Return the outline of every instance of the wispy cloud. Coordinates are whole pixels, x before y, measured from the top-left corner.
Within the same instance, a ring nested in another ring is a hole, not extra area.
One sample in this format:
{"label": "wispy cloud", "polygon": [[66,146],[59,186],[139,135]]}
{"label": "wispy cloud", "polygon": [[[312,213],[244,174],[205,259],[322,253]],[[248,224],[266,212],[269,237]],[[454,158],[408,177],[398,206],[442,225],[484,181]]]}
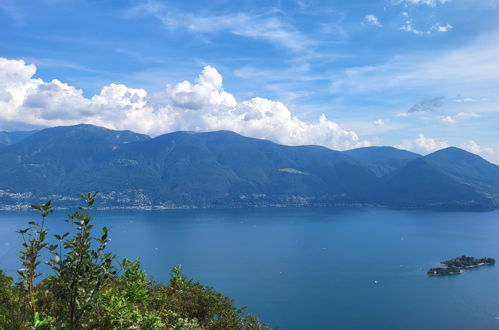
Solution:
{"label": "wispy cloud", "polygon": [[0,11],[4,13],[8,16],[13,19],[16,24],[16,25],[21,26],[25,23],[25,17],[21,10],[18,9],[15,4],[15,1],[11,0],[4,0],[0,1]]}
{"label": "wispy cloud", "polygon": [[455,101],[455,102],[460,103],[464,103],[475,102],[476,100],[472,98],[468,97],[461,97],[459,96]]}
{"label": "wispy cloud", "polygon": [[439,4],[445,4],[451,1],[449,0],[394,0],[391,2],[395,5],[416,6],[421,5],[425,5],[431,7],[435,7]]}
{"label": "wispy cloud", "polygon": [[161,3],[155,2],[148,2],[129,9],[125,12],[125,17],[132,17],[144,12],[154,16],[170,29],[184,29],[194,33],[208,34],[227,33],[235,35],[264,41],[277,46],[286,48],[295,52],[303,52],[307,51],[316,44],[315,42],[296,29],[293,25],[285,21],[273,11],[255,14],[243,12],[220,15],[206,14],[196,14],[170,9]]}
{"label": "wispy cloud", "polygon": [[465,90],[470,94],[491,93],[499,80],[497,73],[499,69],[499,34],[495,32],[479,37],[467,45],[452,50],[439,52],[429,51],[415,55],[410,54],[393,57],[384,63],[376,65],[354,67],[344,70],[337,75],[337,79],[332,83],[331,90],[337,93],[359,94],[383,91],[388,93],[396,88],[399,94],[404,91],[412,94],[421,92],[430,89],[442,95],[456,95]]}

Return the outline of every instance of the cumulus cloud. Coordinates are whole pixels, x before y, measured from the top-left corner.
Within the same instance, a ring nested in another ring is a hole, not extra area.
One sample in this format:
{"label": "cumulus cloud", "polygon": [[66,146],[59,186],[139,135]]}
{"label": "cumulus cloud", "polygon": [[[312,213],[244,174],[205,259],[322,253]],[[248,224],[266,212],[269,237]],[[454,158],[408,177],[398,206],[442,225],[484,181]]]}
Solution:
{"label": "cumulus cloud", "polygon": [[[423,134],[418,134],[418,138],[411,140],[405,140],[400,144],[395,146],[396,148],[408,150],[418,153],[422,154],[426,154],[431,153],[438,150],[446,148],[450,146],[447,142],[425,137]],[[497,164],[497,157],[496,157],[499,152],[499,148],[497,147],[484,146],[480,145],[473,140],[469,140],[459,145],[459,147],[470,152],[481,156],[484,158],[493,160],[495,156]]]}
{"label": "cumulus cloud", "polygon": [[480,115],[474,112],[460,112],[453,116],[446,116],[441,118],[441,123],[448,124],[454,124],[460,121],[477,118],[481,117],[480,116]]}
{"label": "cumulus cloud", "polygon": [[444,97],[433,97],[435,98],[422,100],[412,106],[407,112],[410,113],[420,112],[433,111],[442,106],[443,104]]}
{"label": "cumulus cloud", "polygon": [[470,140],[460,145],[461,148],[473,153],[480,155],[484,157],[489,157],[493,155],[494,153],[494,148],[481,146],[476,142],[474,140]]}
{"label": "cumulus cloud", "polygon": [[372,14],[369,14],[365,16],[365,22],[369,23],[368,24],[380,27],[381,26],[381,22],[380,24],[378,17]]}
{"label": "cumulus cloud", "polygon": [[282,103],[258,97],[240,102],[231,94],[224,90],[222,77],[214,67],[206,66],[194,82],[184,81],[166,87],[161,100],[153,102],[145,89],[130,88],[121,84],[111,84],[102,88],[101,92],[89,98],[85,97],[80,89],[57,80],[48,82],[33,77],[36,72],[36,67],[21,60],[0,59],[0,123],[13,126],[21,124],[32,127],[42,127],[83,123],[95,124],[113,129],[127,129],[152,135],[156,135],[179,130],[200,131],[231,130],[247,136],[268,139],[288,145],[317,144],[336,149],[347,149],[370,145],[368,141],[361,140],[355,132],[344,129],[323,114],[314,122],[304,122],[296,116]]}
{"label": "cumulus cloud", "polygon": [[441,141],[434,139],[425,137],[423,134],[418,134],[417,138],[413,140],[405,140],[400,144],[395,146],[396,148],[408,150],[419,153],[423,154],[427,154],[438,150],[446,148],[450,146],[447,142]]}

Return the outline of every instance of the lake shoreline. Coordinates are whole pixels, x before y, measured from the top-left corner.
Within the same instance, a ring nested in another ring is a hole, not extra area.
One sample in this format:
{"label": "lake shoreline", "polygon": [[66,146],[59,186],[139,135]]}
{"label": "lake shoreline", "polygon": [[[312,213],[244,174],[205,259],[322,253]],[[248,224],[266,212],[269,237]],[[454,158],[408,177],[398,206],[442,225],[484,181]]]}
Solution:
{"label": "lake shoreline", "polygon": [[[205,206],[195,205],[149,205],[123,206],[119,205],[107,206],[95,206],[94,209],[99,211],[126,210],[154,211],[161,210],[175,210],[232,209],[269,209],[298,208],[302,209],[309,208],[317,208],[318,209],[331,208],[359,210],[372,209],[400,211],[423,211],[446,212],[491,212],[499,210],[499,208],[483,208],[440,206],[412,206],[398,207],[366,203],[346,203],[328,204],[324,203],[304,204],[291,204],[278,203],[274,204],[271,203],[267,204],[245,205],[209,205]],[[14,204],[12,205],[0,205],[0,211],[11,212],[31,210],[31,204]],[[55,210],[69,210],[78,207],[78,205],[73,205],[57,206],[57,201],[53,202]],[[35,203],[41,203],[42,201],[32,202]]]}

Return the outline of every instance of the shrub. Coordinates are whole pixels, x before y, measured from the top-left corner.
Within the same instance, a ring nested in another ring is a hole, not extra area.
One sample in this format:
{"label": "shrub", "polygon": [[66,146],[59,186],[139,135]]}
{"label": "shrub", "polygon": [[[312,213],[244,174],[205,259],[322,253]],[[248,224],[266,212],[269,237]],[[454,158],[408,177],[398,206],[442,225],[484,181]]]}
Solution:
{"label": "shrub", "polygon": [[[107,228],[103,227],[99,236],[94,236],[90,209],[95,200],[96,194],[81,195],[86,204],[69,216],[66,221],[72,225],[72,231],[61,235],[53,235],[57,243],[51,245],[47,241],[46,218],[52,211],[51,202],[32,206],[41,212],[41,222],[29,221],[29,227],[18,232],[23,236],[23,249],[20,255],[23,268],[19,270],[20,280],[15,286],[12,279],[0,271],[0,329],[9,329],[176,329],[183,330],[206,329],[267,329],[269,328],[255,317],[234,306],[234,301],[208,287],[182,276],[180,265],[172,268],[169,284],[154,283],[147,278],[147,273],[140,268],[140,259],[130,260],[125,259],[117,264],[116,256],[106,250],[109,241]],[[47,262],[53,272],[45,277],[37,271],[41,254],[46,249],[53,257]],[[42,279],[36,284],[36,278]]]}

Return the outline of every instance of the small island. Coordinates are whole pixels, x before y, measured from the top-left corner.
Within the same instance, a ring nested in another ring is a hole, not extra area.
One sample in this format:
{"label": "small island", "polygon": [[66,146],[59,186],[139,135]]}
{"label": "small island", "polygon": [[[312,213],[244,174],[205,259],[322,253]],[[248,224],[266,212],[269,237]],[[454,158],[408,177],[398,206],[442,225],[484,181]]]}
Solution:
{"label": "small island", "polygon": [[464,256],[463,256],[456,258],[448,260],[447,260],[440,263],[447,266],[447,267],[470,268],[478,267],[486,265],[494,265],[495,263],[495,259],[491,258],[476,258]]}
{"label": "small island", "polygon": [[461,274],[463,271],[463,270],[457,267],[454,267],[450,266],[452,267],[447,267],[443,268],[443,267],[432,268],[429,270],[428,270],[427,274],[432,276],[447,275]]}
{"label": "small island", "polygon": [[461,256],[456,258],[440,262],[441,264],[447,267],[442,267],[432,268],[426,273],[431,276],[450,275],[461,274],[465,268],[474,268],[482,266],[491,265],[495,265],[495,259],[491,258],[477,258],[465,256]]}

